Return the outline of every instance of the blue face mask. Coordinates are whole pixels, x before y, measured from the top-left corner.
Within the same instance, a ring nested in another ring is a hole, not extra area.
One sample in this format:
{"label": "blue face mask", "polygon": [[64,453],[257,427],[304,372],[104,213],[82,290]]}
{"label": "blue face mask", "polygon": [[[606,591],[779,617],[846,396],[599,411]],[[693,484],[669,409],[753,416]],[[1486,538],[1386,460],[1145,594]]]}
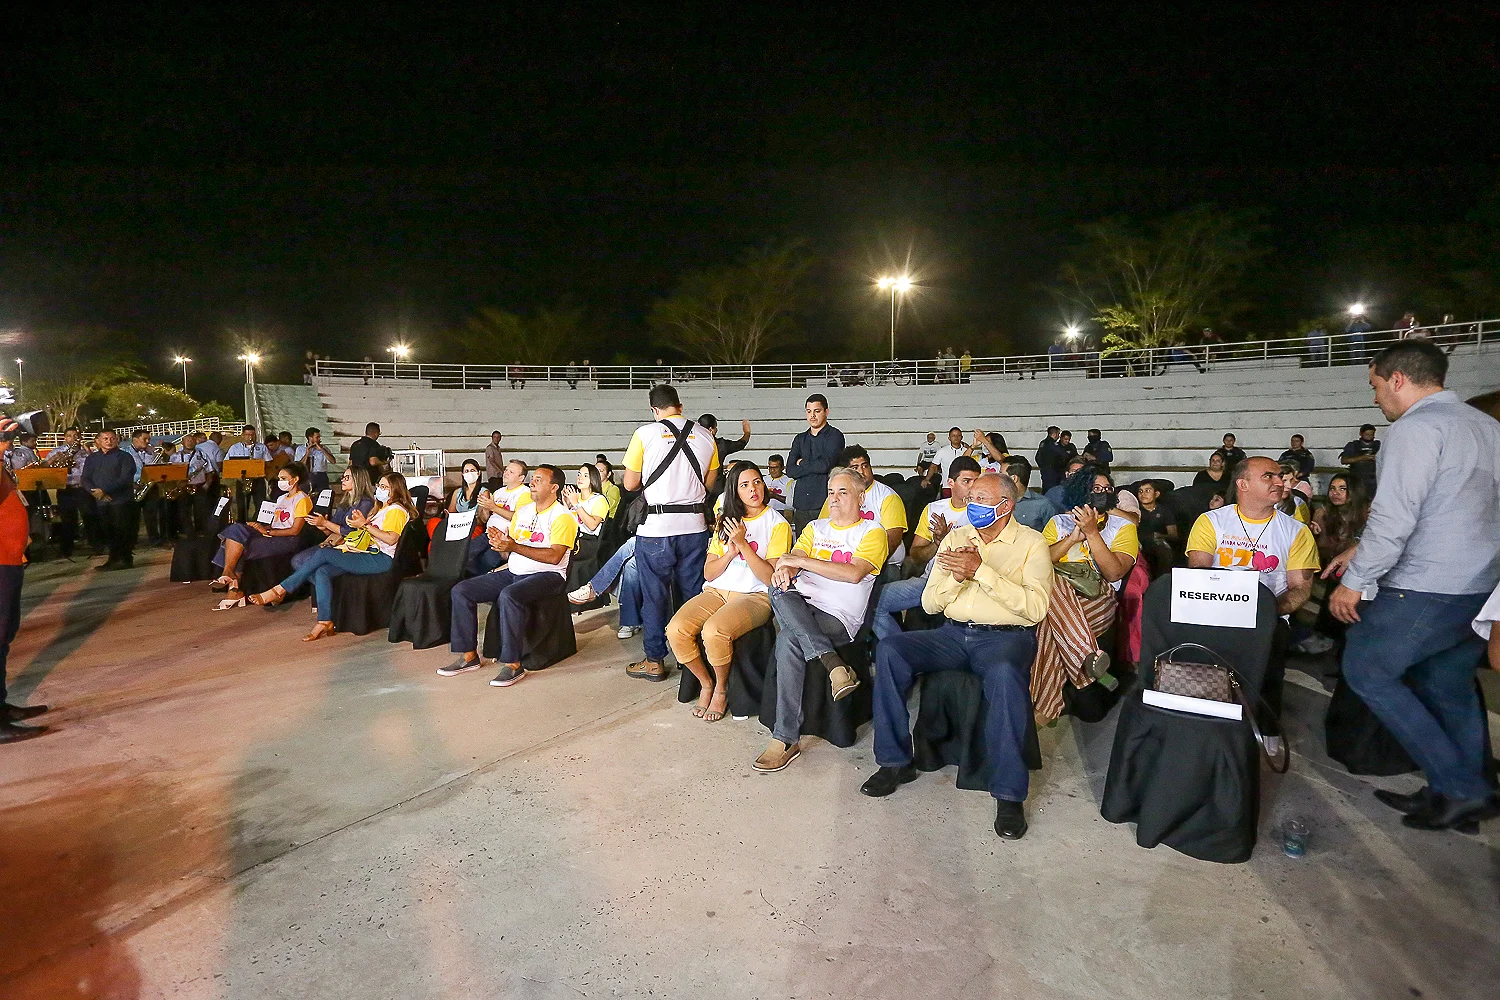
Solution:
{"label": "blue face mask", "polygon": [[980,504],[971,500],[967,503],[966,512],[970,526],[979,529],[983,529],[992,525],[998,518],[998,505],[993,506]]}

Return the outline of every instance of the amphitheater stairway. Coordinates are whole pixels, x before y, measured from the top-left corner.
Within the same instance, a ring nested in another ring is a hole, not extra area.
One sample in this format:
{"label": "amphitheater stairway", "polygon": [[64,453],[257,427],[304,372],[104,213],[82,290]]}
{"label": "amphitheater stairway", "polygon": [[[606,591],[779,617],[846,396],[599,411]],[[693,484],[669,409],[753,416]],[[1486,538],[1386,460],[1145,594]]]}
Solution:
{"label": "amphitheater stairway", "polygon": [[257,383],[255,389],[262,422],[262,430],[290,431],[296,446],[305,442],[305,431],[312,426],[322,431],[322,441],[340,459],[345,451],[329,419],[329,411],[322,405],[317,388],[307,385],[286,385]]}

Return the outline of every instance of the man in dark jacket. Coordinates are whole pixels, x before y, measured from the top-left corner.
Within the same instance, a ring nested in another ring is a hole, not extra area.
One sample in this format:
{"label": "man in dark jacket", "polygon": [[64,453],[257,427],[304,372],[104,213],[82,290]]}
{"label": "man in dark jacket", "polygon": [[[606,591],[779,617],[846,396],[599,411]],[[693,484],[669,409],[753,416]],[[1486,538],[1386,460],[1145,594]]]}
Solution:
{"label": "man in dark jacket", "polygon": [[1060,428],[1055,425],[1047,427],[1047,436],[1040,442],[1036,454],[1036,466],[1041,475],[1043,492],[1062,482],[1068,459],[1067,451],[1059,444]]}
{"label": "man in dark jacket", "polygon": [[1111,446],[1107,440],[1102,439],[1101,430],[1094,428],[1087,432],[1088,441],[1084,449],[1084,457],[1092,456],[1095,463],[1102,466],[1107,473],[1114,458]]}
{"label": "man in dark jacket", "polygon": [[370,472],[372,480],[377,479],[392,457],[392,450],[378,443],[378,439],[381,431],[378,423],[370,422],[366,428],[365,434],[352,445],[350,451],[350,461],[355,467],[364,468]]}
{"label": "man in dark jacket", "polygon": [[1289,449],[1283,452],[1277,461],[1283,464],[1292,464],[1298,466],[1300,478],[1305,481],[1309,481],[1316,467],[1316,462],[1313,453],[1305,447],[1304,438],[1302,434],[1295,434],[1291,436]]}
{"label": "man in dark jacket", "polygon": [[806,399],[805,410],[809,429],[796,435],[787,456],[785,473],[796,481],[793,504],[794,537],[804,525],[817,518],[826,499],[828,473],[845,446],[843,433],[828,423],[828,400],[821,394],[813,394]]}
{"label": "man in dark jacket", "polygon": [[138,506],[134,500],[136,466],[133,458],[118,448],[118,439],[112,431],[102,431],[95,437],[96,451],[88,456],[84,463],[80,484],[92,497],[98,519],[102,527],[109,553],[108,560],[96,568],[105,571],[130,568],[133,561],[133,549],[138,529]]}

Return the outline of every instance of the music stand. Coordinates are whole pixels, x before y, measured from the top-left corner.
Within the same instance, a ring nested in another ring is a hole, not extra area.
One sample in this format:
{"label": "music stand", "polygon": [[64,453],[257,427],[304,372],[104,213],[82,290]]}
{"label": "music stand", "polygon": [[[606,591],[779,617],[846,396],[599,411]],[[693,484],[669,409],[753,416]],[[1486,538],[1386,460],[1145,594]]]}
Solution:
{"label": "music stand", "polygon": [[247,520],[248,512],[244,507],[244,496],[249,480],[266,478],[266,461],[261,459],[224,459],[221,475],[221,479],[234,481],[236,485],[236,499],[235,508],[242,520]]}
{"label": "music stand", "polygon": [[186,483],[188,476],[188,468],[186,464],[175,463],[173,464],[145,464],[142,469],[142,482],[160,485],[164,486],[171,483]]}
{"label": "music stand", "polygon": [[36,490],[63,490],[67,488],[67,478],[69,470],[65,467],[30,466],[15,470],[18,488],[24,492]]}

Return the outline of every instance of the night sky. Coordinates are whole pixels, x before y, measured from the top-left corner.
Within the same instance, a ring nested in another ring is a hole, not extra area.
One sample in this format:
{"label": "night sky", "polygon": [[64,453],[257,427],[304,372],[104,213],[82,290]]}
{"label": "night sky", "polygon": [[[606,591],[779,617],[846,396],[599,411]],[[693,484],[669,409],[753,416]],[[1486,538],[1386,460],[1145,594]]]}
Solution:
{"label": "night sky", "polygon": [[1057,327],[1057,308],[1045,290],[1080,223],[1122,211],[1146,218],[1202,201],[1261,213],[1282,293],[1248,318],[1265,330],[1334,308],[1365,282],[1337,251],[1351,232],[1458,221],[1497,180],[1500,21],[1490,5],[1277,5],[1207,8],[1120,4],[1089,13],[961,16],[942,8],[863,6],[848,15],[749,20],[721,13],[672,15],[646,4],[614,17],[518,18],[489,13],[422,18],[390,11],[262,14],[172,11],[160,5],[95,14],[39,6],[11,16],[0,80],[0,328],[91,323],[137,335],[153,376],[170,382],[169,349],[183,346],[223,374],[194,394],[236,398],[230,330],[256,330],[278,348],[271,374],[290,379],[304,346],[342,357],[379,353],[399,329],[433,361],[437,334],[482,305],[522,311],[567,296],[587,306],[632,354],[648,356],[643,314],[684,269],[720,264],[769,239],[804,238],[820,258],[817,323],[835,338],[881,314],[865,279],[910,256],[930,287],[910,321],[915,334],[1011,350],[1036,349]]}

